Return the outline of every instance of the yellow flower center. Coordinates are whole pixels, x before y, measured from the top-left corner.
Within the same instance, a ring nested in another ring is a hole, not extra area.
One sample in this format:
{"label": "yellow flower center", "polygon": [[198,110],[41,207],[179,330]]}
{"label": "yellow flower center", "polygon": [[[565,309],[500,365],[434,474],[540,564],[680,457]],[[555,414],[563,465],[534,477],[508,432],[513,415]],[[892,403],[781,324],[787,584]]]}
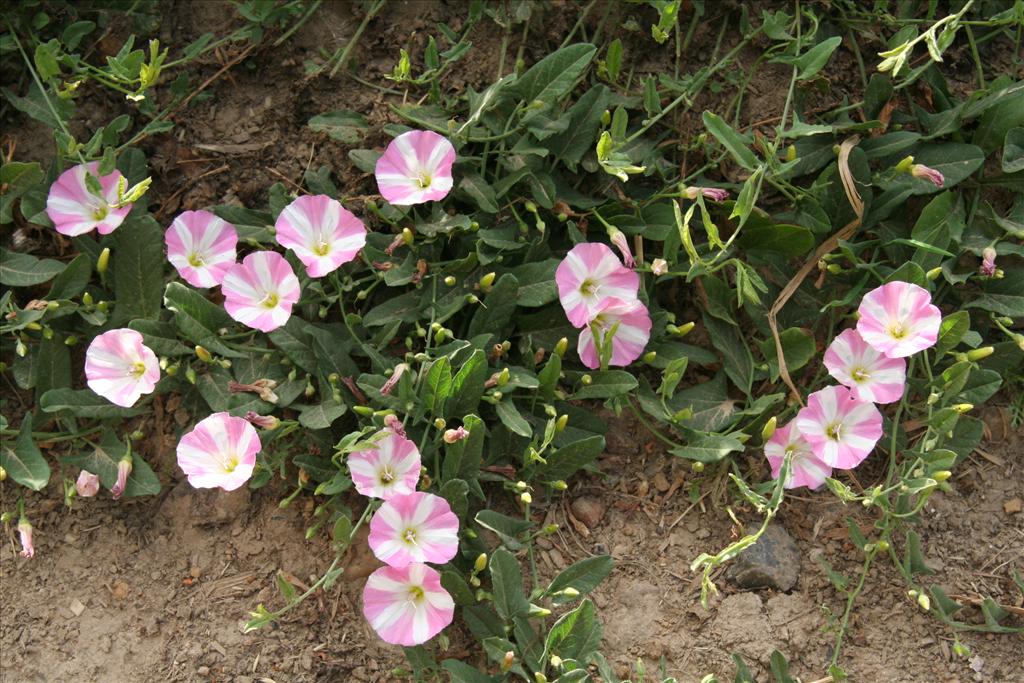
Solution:
{"label": "yellow flower center", "polygon": [[425,171],[421,171],[418,176],[414,179],[417,186],[421,189],[425,189],[430,187],[432,180],[431,175]]}
{"label": "yellow flower center", "polygon": [[100,221],[106,218],[109,214],[109,207],[105,203],[93,209],[92,215],[95,220]]}
{"label": "yellow flower center", "polygon": [[840,423],[832,423],[826,428],[825,432],[827,437],[834,441],[838,441],[842,438],[843,425]]}
{"label": "yellow flower center", "polygon": [[204,265],[204,261],[201,255],[197,252],[194,252],[188,256],[188,262],[191,266],[196,267],[200,267]]}
{"label": "yellow flower center", "polygon": [[395,475],[390,465],[385,465],[383,469],[380,472],[379,476],[379,480],[381,484],[389,484],[395,480]]}
{"label": "yellow flower center", "polygon": [[896,339],[901,339],[906,336],[907,333],[902,323],[897,320],[889,325],[888,331],[891,336]]}
{"label": "yellow flower center", "polygon": [[326,256],[330,251],[330,246],[327,242],[320,240],[313,249],[314,254],[318,256]]}
{"label": "yellow flower center", "polygon": [[226,473],[232,473],[237,467],[239,463],[237,456],[232,456],[227,459],[224,465],[224,469]]}
{"label": "yellow flower center", "polygon": [[277,306],[280,300],[279,295],[275,292],[269,292],[266,296],[262,302],[262,305],[267,308],[273,308]]}
{"label": "yellow flower center", "polygon": [[870,374],[865,368],[861,367],[857,367],[852,370],[850,374],[852,379],[856,382],[860,383],[868,381],[870,378]]}
{"label": "yellow flower center", "polygon": [[140,377],[144,375],[146,371],[146,367],[144,363],[140,361],[133,363],[129,372],[134,377]]}
{"label": "yellow flower center", "polygon": [[583,295],[588,296],[592,296],[596,294],[598,289],[598,285],[590,279],[586,279],[579,285],[579,290]]}
{"label": "yellow flower center", "polygon": [[422,601],[425,597],[425,593],[422,587],[418,586],[409,586],[409,598],[411,602],[417,603]]}
{"label": "yellow flower center", "polygon": [[411,528],[408,528],[403,532],[402,537],[405,542],[410,545],[416,545],[417,541],[417,534],[415,529]]}

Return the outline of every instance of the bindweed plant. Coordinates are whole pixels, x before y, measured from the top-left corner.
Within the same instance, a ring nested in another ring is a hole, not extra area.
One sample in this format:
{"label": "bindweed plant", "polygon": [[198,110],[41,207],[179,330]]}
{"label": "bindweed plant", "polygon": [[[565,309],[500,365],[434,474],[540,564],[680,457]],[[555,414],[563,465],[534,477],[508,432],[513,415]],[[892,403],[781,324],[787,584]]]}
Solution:
{"label": "bindweed plant", "polygon": [[[855,582],[826,567],[845,603],[828,674],[840,681],[841,641],[870,567],[879,554],[891,557],[916,601],[953,630],[1019,631],[996,601],[983,599],[984,626],[956,618],[963,606],[922,578],[928,572],[913,524],[983,437],[974,409],[1020,377],[1024,359],[1021,162],[1024,86],[1003,75],[985,77],[966,99],[951,93],[938,64],[963,29],[975,56],[985,41],[1019,41],[1019,3],[994,14],[966,4],[920,33],[912,21],[889,40],[871,74],[854,41],[864,99],[815,113],[807,104],[827,65],[864,15],[848,2],[827,18],[807,7],[726,18],[706,64],[684,74],[679,60],[711,8],[697,1],[686,29],[677,2],[653,2],[652,42],[675,45],[675,69],[641,76],[629,64],[623,41],[603,35],[608,13],[588,37],[582,15],[563,45],[530,66],[507,57],[513,27],[527,40],[533,4],[470,3],[462,33],[442,24],[421,57],[403,49],[382,92],[394,94],[383,150],[369,144],[376,132],[360,112],[335,109],[311,117],[309,131],[350,145],[348,158],[307,169],[301,186],[269,185],[264,206],[196,206],[161,225],[148,210],[149,169],[140,142],[170,129],[170,115],[191,98],[186,70],[161,94],[161,79],[218,46],[246,42],[239,61],[266,42],[277,46],[317,12],[320,2],[239,4],[245,25],[222,37],[204,36],[178,54],[151,41],[148,56],[130,41],[102,68],[75,51],[97,26],[87,19],[61,27],[24,11],[7,18],[2,48],[22,55],[24,96],[4,91],[12,106],[53,128],[56,154],[50,167],[8,160],[2,167],[1,222],[47,235],[70,259],[38,258],[11,240],[2,254],[4,372],[34,405],[15,428],[14,401],[4,398],[2,475],[36,492],[45,489],[53,472],[38,443],[70,443],[60,462],[67,504],[107,489],[114,498],[157,494],[162,484],[137,448],[140,421],[152,403],[174,395],[193,419],[177,440],[177,464],[196,488],[289,487],[283,507],[302,495],[316,501],[307,539],[329,534],[334,555],[327,571],[302,594],[280,574],[280,605],[256,605],[245,629],[264,627],[337,581],[362,527],[381,566],[364,584],[362,612],[383,641],[403,646],[415,679],[573,681],[618,680],[599,650],[602,630],[590,594],[612,570],[609,555],[587,557],[547,580],[536,567],[534,541],[557,532],[541,514],[580,471],[596,471],[608,425],[592,413],[594,403],[635,415],[672,455],[692,461],[694,501],[705,487],[724,505],[732,499],[762,515],[760,527],[721,550],[694,558],[706,603],[714,592],[713,572],[759,539],[793,487],[821,488],[876,515],[871,539],[852,521],[849,538],[864,552],[863,574]],[[81,145],[68,132],[75,93],[94,85],[126,93],[147,123],[119,116]],[[481,91],[450,89],[445,76],[470,49],[470,28],[489,20],[504,32],[495,80]],[[791,76],[777,126],[739,124],[747,84],[763,63],[783,65]],[[684,141],[672,126],[705,90],[736,89],[727,108],[701,113],[702,133]],[[373,1],[351,41],[306,70],[309,78],[349,66],[351,47],[384,5]],[[448,656],[449,628],[455,619],[481,646],[468,660]],[[773,480],[754,484],[739,455],[763,448]],[[32,556],[31,496],[16,515],[25,555]],[[764,47],[751,72],[736,77],[737,56],[752,44]],[[366,180],[339,188],[334,171],[350,163]],[[915,43],[926,42],[930,61],[906,73]],[[771,665],[777,680],[790,680],[784,656],[776,652]],[[736,680],[753,679],[740,658]]]}

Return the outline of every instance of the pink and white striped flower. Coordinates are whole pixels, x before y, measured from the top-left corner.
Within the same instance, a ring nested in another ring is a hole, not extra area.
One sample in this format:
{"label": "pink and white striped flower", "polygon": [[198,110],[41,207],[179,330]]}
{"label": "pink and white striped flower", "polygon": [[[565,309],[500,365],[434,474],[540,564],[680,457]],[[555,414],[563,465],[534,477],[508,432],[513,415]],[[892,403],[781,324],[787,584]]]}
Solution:
{"label": "pink and white striped flower", "polygon": [[22,548],[19,554],[23,557],[28,558],[32,558],[35,553],[33,538],[33,528],[28,519],[22,516],[17,526],[19,534],[19,538]]}
{"label": "pink and white striped flower", "polygon": [[78,497],[93,497],[99,492],[100,486],[100,481],[98,475],[89,472],[83,469],[77,478],[75,486]]}
{"label": "pink and white striped flower", "polygon": [[428,562],[442,564],[452,559],[458,551],[458,535],[459,521],[444,498],[423,491],[389,497],[371,518],[368,542],[376,557],[392,567],[402,567],[414,562]]}
{"label": "pink and white striped flower", "polygon": [[[98,176],[99,162],[92,162],[84,165],[78,165],[63,172],[51,187],[47,198],[46,212],[60,234],[74,236],[85,234],[95,229],[102,235],[109,234],[119,227],[132,208],[131,204],[116,208],[119,182],[123,175],[117,170],[103,176]],[[89,173],[98,179],[101,189],[99,194],[92,193],[86,182],[86,177]]]}
{"label": "pink and white striped flower", "polygon": [[922,164],[913,164],[910,168],[910,172],[913,177],[927,180],[938,188],[942,188],[944,184],[944,175],[938,170]]}
{"label": "pink and white striped flower", "polygon": [[813,453],[810,445],[802,436],[794,423],[790,423],[777,429],[764,447],[764,453],[770,465],[772,478],[778,479],[786,455],[791,455],[790,470],[783,488],[790,489],[806,486],[811,489],[818,489],[832,473],[832,467],[817,458]]}
{"label": "pink and white striped flower", "polygon": [[932,304],[929,292],[918,285],[900,281],[895,281],[884,284],[863,296],[858,312],[857,330],[865,342],[878,351],[891,358],[902,358],[933,346],[937,339],[942,317],[938,308]]}
{"label": "pink and white striped flower", "polygon": [[220,488],[229,492],[239,488],[251,477],[261,445],[256,429],[244,418],[232,416],[226,412],[217,412],[196,424],[192,431],[182,437],[177,446],[177,462],[194,488]]}
{"label": "pink and white striped flower", "polygon": [[259,251],[250,254],[230,269],[222,282],[222,291],[225,297],[224,307],[233,319],[255,329],[268,332],[284,325],[290,317],[292,307],[300,298],[300,285],[289,263],[279,253],[268,251]]}
{"label": "pink and white striped flower", "polygon": [[857,399],[850,389],[840,386],[828,386],[809,395],[807,406],[801,409],[796,418],[796,427],[805,440],[810,444],[813,454],[827,465],[842,469],[852,469],[861,463],[871,452],[882,435],[883,429],[882,415],[873,403]]}
{"label": "pink and white striped flower", "polygon": [[168,252],[168,259],[182,278],[195,287],[206,288],[220,285],[230,268],[235,264],[238,236],[235,227],[209,211],[186,211],[176,217],[165,233],[165,241]]}
{"label": "pink and white striped flower", "polygon": [[421,644],[431,639],[452,622],[454,614],[454,602],[449,593],[441,586],[440,575],[437,571],[421,563],[414,563],[401,568],[381,567],[369,576],[363,592],[363,614],[374,630],[387,643],[409,647]]}
{"label": "pink and white striped flower", "polygon": [[682,195],[691,200],[695,200],[699,196],[714,201],[722,201],[728,198],[729,194],[727,190],[720,188],[696,186],[688,186],[682,190]]}
{"label": "pink and white striped flower", "polygon": [[581,243],[572,248],[556,269],[556,279],[561,303],[571,324],[579,328],[584,328],[609,298],[616,298],[623,301],[635,300],[639,287],[639,275],[625,266],[608,246],[600,243]]}
{"label": "pink and white striped flower", "polygon": [[577,349],[581,361],[589,368],[597,370],[600,366],[600,356],[594,336],[594,327],[598,329],[601,344],[612,343],[612,350],[609,366],[627,366],[642,354],[649,339],[652,323],[648,310],[645,305],[636,299],[626,301],[615,298],[607,298],[597,310],[587,326],[580,331]]}
{"label": "pink and white striped flower", "polygon": [[118,406],[132,407],[141,396],[152,392],[160,378],[159,362],[154,352],[143,344],[142,334],[130,329],[121,328],[108,331],[94,338],[86,351],[85,370],[88,385],[91,390]]}
{"label": "pink and white striped flower", "polygon": [[360,494],[370,497],[386,499],[399,495],[407,495],[415,492],[419,479],[421,467],[420,453],[415,443],[392,429],[384,429],[376,435],[373,448],[354,452],[348,458],[348,464],[353,483]]}
{"label": "pink and white striped flower", "polygon": [[456,157],[455,149],[448,139],[434,132],[413,130],[402,134],[393,139],[376,163],[375,175],[381,195],[391,204],[405,206],[443,199],[453,187],[452,166]]}
{"label": "pink and white striped flower", "polygon": [[900,400],[904,393],[906,374],[906,361],[902,358],[889,358],[866,343],[856,329],[847,329],[835,337],[824,355],[824,364],[831,376],[843,385],[851,389],[858,399],[881,404],[891,403]]}
{"label": "pink and white striped flower", "polygon": [[292,249],[305,266],[310,277],[321,277],[335,270],[343,264],[352,261],[365,244],[367,231],[362,222],[339,202],[326,195],[300,196],[283,209],[275,224],[276,239],[283,247]]}

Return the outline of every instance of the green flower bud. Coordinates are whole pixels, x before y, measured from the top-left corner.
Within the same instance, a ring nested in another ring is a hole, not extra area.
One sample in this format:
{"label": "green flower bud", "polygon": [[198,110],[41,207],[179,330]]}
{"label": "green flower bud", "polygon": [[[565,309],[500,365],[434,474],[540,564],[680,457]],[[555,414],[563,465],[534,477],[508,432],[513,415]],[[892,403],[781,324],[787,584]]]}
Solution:
{"label": "green flower bud", "polygon": [[987,346],[971,350],[966,353],[967,360],[972,361],[979,361],[993,354],[994,352],[994,347],[990,346]]}
{"label": "green flower bud", "polygon": [[186,378],[189,383],[194,385],[197,380],[197,376],[195,370],[190,366],[188,366],[185,374]]}
{"label": "green flower bud", "polygon": [[580,379],[581,383],[585,386],[589,386],[592,382],[592,376],[588,374],[584,374]]}
{"label": "green flower bud", "polygon": [[449,275],[444,278],[444,285],[451,287],[456,284],[456,277]]}
{"label": "green flower bud", "polygon": [[485,569],[487,565],[488,557],[486,553],[480,553],[476,559],[474,565],[474,571],[479,573]]}
{"label": "green flower bud", "polygon": [[489,292],[492,287],[496,277],[496,273],[492,271],[488,273],[481,277],[478,284],[481,291],[485,292]]}
{"label": "green flower bud", "polygon": [[691,470],[696,473],[700,473],[704,471],[705,467],[705,463],[698,461],[694,461],[691,465]]}
{"label": "green flower bud", "polygon": [[413,245],[414,241],[414,235],[412,231],[407,227],[403,229],[401,234],[403,242],[408,246]]}
{"label": "green flower bud", "polygon": [[70,347],[76,345],[78,342],[78,337],[75,335],[70,335],[64,339],[64,344]]}
{"label": "green flower bud", "polygon": [[926,272],[926,276],[929,281],[935,281],[942,273],[942,267],[935,267]]}
{"label": "green flower bud", "polygon": [[974,408],[973,404],[967,403],[961,403],[951,406],[955,411],[962,414],[968,412]]}
{"label": "green flower bud", "polygon": [[932,474],[931,477],[937,481],[942,482],[947,480],[952,476],[952,472],[948,470],[941,470]]}
{"label": "green flower bud", "polygon": [[108,247],[102,250],[100,255],[97,260],[96,265],[96,270],[101,274],[105,273],[108,267],[110,256],[110,248]]}
{"label": "green flower bud", "polygon": [[695,326],[695,322],[691,321],[679,327],[676,333],[678,337],[683,337],[693,330]]}
{"label": "green flower bud", "polygon": [[352,411],[361,416],[366,417],[370,417],[375,413],[372,407],[360,405],[352,406]]}
{"label": "green flower bud", "polygon": [[209,351],[202,346],[196,345],[194,348],[195,355],[202,361],[206,363],[212,362],[213,358]]}
{"label": "green flower bud", "polygon": [[655,360],[657,356],[657,352],[652,350],[643,355],[643,361],[648,364],[652,364]]}
{"label": "green flower bud", "polygon": [[532,495],[528,492],[524,492],[520,495],[520,499],[524,504],[528,505],[532,503]]}
{"label": "green flower bud", "polygon": [[567,490],[567,483],[563,480],[559,480],[552,482],[551,486],[555,489],[562,491]]}
{"label": "green flower bud", "polygon": [[557,433],[561,433],[566,428],[569,418],[568,414],[563,414],[557,418],[555,428]]}
{"label": "green flower bud", "polygon": [[444,418],[435,418],[434,425],[437,430],[443,430],[446,426],[446,422]]}
{"label": "green flower bud", "polygon": [[766,442],[773,436],[777,426],[777,417],[773,416],[766,423],[761,432],[762,440]]}

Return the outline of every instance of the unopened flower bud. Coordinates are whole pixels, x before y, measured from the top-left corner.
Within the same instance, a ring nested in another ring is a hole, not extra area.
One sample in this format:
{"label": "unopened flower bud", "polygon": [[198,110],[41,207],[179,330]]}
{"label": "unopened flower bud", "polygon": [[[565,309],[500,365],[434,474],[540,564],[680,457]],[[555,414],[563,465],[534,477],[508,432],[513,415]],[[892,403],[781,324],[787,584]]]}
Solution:
{"label": "unopened flower bud", "polygon": [[568,587],[558,592],[562,595],[567,598],[572,599],[579,597],[580,594],[578,590],[572,587]]}
{"label": "unopened flower bud", "polygon": [[536,672],[534,675],[535,683],[549,683],[549,679],[541,672]]}
{"label": "unopened flower bud", "polygon": [[676,336],[683,337],[685,336],[695,328],[695,322],[691,321],[679,326],[675,332]]}
{"label": "unopened flower bud", "polygon": [[552,655],[549,661],[551,666],[556,669],[561,668],[563,660],[556,655]]}
{"label": "unopened flower bud", "polygon": [[506,672],[510,670],[515,661],[515,655],[514,651],[507,651],[504,656],[500,665],[502,672]]}
{"label": "unopened flower bud", "polygon": [[449,275],[444,278],[444,284],[450,287],[454,286],[457,282],[454,276]]}
{"label": "unopened flower bud", "polygon": [[589,386],[593,382],[592,376],[588,374],[584,374],[580,379],[581,383],[585,386]]}
{"label": "unopened flower bud", "polygon": [[665,259],[657,258],[651,262],[651,271],[654,276],[661,276],[668,272],[668,264]]}
{"label": "unopened flower bud", "polygon": [[960,403],[952,406],[953,410],[957,412],[962,414],[968,412],[974,408],[973,404],[967,403]]}
{"label": "unopened flower bud", "polygon": [[78,343],[79,339],[76,335],[70,335],[64,339],[64,344],[70,347],[74,346]]}
{"label": "unopened flower bud", "polygon": [[28,350],[27,345],[19,338],[16,342],[15,350],[17,355],[23,358],[27,356]]}
{"label": "unopened flower bud", "polygon": [[492,271],[488,273],[481,277],[478,283],[480,290],[486,293],[490,291],[492,287],[496,277],[496,273]]}
{"label": "unopened flower bud", "polygon": [[197,380],[197,375],[194,369],[190,366],[188,366],[185,373],[186,380],[191,384],[195,385]]}
{"label": "unopened flower bud", "polygon": [[520,499],[524,504],[528,505],[532,503],[532,495],[528,492],[524,492],[520,495]]}
{"label": "unopened flower bud", "polygon": [[795,145],[790,144],[786,149],[785,159],[788,163],[788,161],[794,161],[797,157],[797,151]]}
{"label": "unopened flower bud", "polygon": [[942,188],[944,184],[944,177],[942,173],[936,169],[927,166],[922,164],[913,164],[910,169],[910,173],[913,177],[927,180],[933,184],[936,188]]}
{"label": "unopened flower bud", "polygon": [[408,227],[404,227],[402,231],[401,235],[403,243],[408,246],[413,245],[414,241],[414,233]]}
{"label": "unopened flower bud", "polygon": [[275,430],[280,424],[280,420],[274,416],[270,415],[265,416],[249,410],[245,415],[246,420],[255,425],[267,430]]}
{"label": "unopened flower bud", "polygon": [[554,348],[554,354],[562,358],[566,352],[568,344],[567,338],[563,337],[556,344]]}
{"label": "unopened flower bud", "polygon": [[401,377],[409,368],[408,363],[399,363],[394,369],[391,375],[381,388],[380,393],[383,395],[389,395],[399,381]]}
{"label": "unopened flower bud", "polygon": [[567,483],[563,480],[558,480],[551,483],[552,488],[557,490],[564,491],[568,489]]}
{"label": "unopened flower bud", "polygon": [[202,361],[207,363],[211,362],[213,358],[209,351],[202,346],[198,345],[194,348],[196,356]]}
{"label": "unopened flower bud", "polygon": [[360,405],[351,406],[354,413],[363,417],[371,417],[374,413],[373,407],[368,406]]}
{"label": "unopened flower bud", "polygon": [[773,416],[766,423],[761,432],[762,440],[766,442],[773,436],[777,426],[777,417]]}
{"label": "unopened flower bud", "polygon": [[940,393],[936,391],[932,391],[926,401],[926,405],[933,405],[938,402],[941,397]]}
{"label": "unopened flower bud", "polygon": [[696,473],[700,473],[704,471],[705,467],[704,463],[699,461],[694,461],[691,465],[691,470]]}
{"label": "unopened flower bud", "polygon": [[85,292],[82,297],[82,303],[87,307],[92,306],[93,302],[93,298],[89,292]]}
{"label": "unopened flower bud", "polygon": [[106,246],[102,251],[96,262],[96,271],[101,274],[105,273],[109,265],[110,253],[110,248]]}
{"label": "unopened flower bud", "polygon": [[885,540],[879,540],[876,545],[880,552],[886,552],[889,550],[890,544]]}
{"label": "unopened flower bud", "polygon": [[550,536],[556,533],[559,528],[558,524],[553,523],[544,526],[541,530],[541,535],[546,536]]}
{"label": "unopened flower bud", "polygon": [[932,474],[931,477],[938,482],[942,482],[947,480],[952,476],[952,472],[948,470],[941,470]]}
{"label": "unopened flower bud", "polygon": [[18,524],[17,529],[19,533],[19,538],[22,548],[20,555],[26,558],[33,558],[35,551],[33,541],[33,528],[26,516],[22,515]]}
{"label": "unopened flower bud", "polygon": [[930,611],[930,599],[928,595],[924,593],[922,593],[917,596],[917,602],[921,609],[925,611]]}
{"label": "unopened flower bud", "polygon": [[443,441],[448,444],[453,444],[464,439],[469,436],[469,431],[461,426],[457,428],[446,430],[443,435]]}
{"label": "unopened flower bud", "polygon": [[942,267],[941,266],[930,269],[926,272],[926,276],[929,281],[935,281],[941,276],[942,272]]}
{"label": "unopened flower bud", "polygon": [[129,450],[121,459],[118,464],[117,475],[117,479],[114,485],[111,489],[112,499],[119,500],[124,493],[127,484],[127,480],[132,470],[133,459]]}
{"label": "unopened flower bud", "polygon": [[478,573],[481,572],[487,567],[488,557],[486,553],[480,553],[477,557],[474,563],[474,571]]}
{"label": "unopened flower bud", "polygon": [[400,437],[404,437],[406,436],[402,422],[394,413],[389,413],[384,416],[384,426]]}
{"label": "unopened flower bud", "polygon": [[80,473],[75,484],[75,489],[78,496],[83,498],[96,496],[100,487],[100,481],[98,475],[89,472],[83,469]]}
{"label": "unopened flower bud", "polygon": [[830,274],[837,275],[843,273],[844,269],[837,263],[827,264],[826,269]]}
{"label": "unopened flower bud", "polygon": [[994,276],[997,270],[995,260],[997,255],[995,249],[991,247],[986,247],[982,253],[983,260],[979,270],[981,274],[988,276]]}
{"label": "unopened flower bud", "polygon": [[986,346],[977,349],[973,349],[967,352],[966,355],[967,360],[972,361],[978,361],[988,357],[994,353],[994,347],[990,346]]}
{"label": "unopened flower bud", "polygon": [[543,618],[551,615],[551,610],[543,607],[532,604],[530,604],[528,615],[531,617],[539,618]]}
{"label": "unopened flower bud", "polygon": [[567,425],[569,418],[568,414],[562,414],[557,418],[555,428],[557,433],[561,433]]}
{"label": "unopened flower bud", "polygon": [[652,350],[644,354],[642,358],[643,362],[650,364],[654,363],[657,357],[657,352]]}

